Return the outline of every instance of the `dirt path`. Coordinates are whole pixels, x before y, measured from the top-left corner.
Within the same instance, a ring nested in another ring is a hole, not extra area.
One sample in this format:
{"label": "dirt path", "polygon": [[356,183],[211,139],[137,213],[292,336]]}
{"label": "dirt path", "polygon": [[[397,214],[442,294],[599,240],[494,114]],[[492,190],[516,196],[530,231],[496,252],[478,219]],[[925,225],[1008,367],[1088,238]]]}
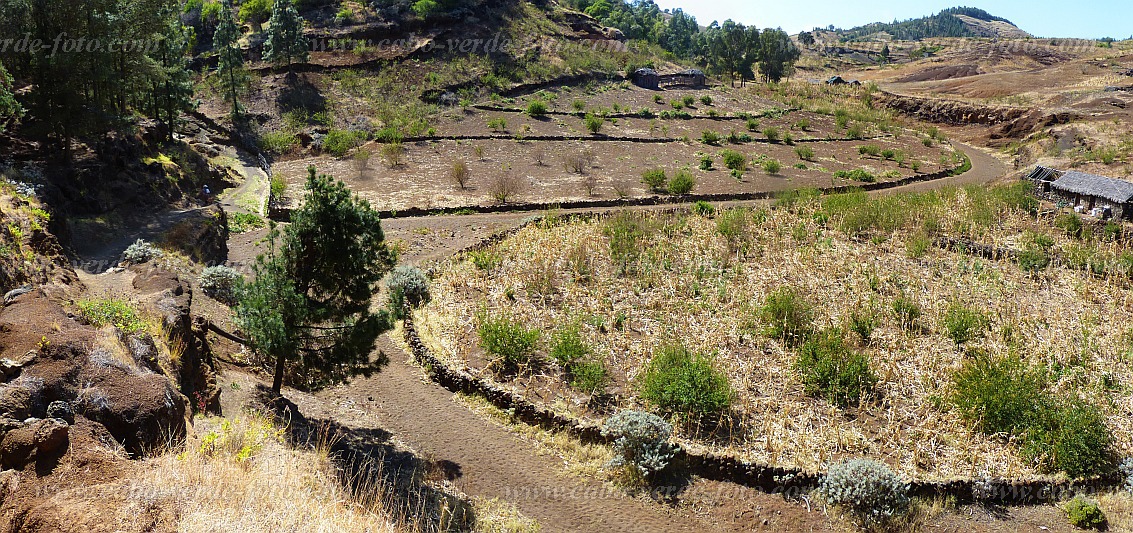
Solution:
{"label": "dirt path", "polygon": [[606,489],[602,484],[563,473],[557,458],[539,455],[534,444],[522,440],[501,427],[489,423],[454,401],[452,393],[425,379],[420,369],[408,363],[409,356],[387,338],[382,338],[378,347],[390,356],[391,364],[378,375],[319,394],[323,400],[338,402],[347,400],[375,415],[383,427],[417,450],[427,454],[435,461],[447,461],[454,465],[453,483],[467,494],[510,501],[525,515],[538,521],[547,532],[618,531],[656,532],[661,531],[751,531],[751,525],[734,529],[725,524],[711,523],[667,509],[659,504],[649,504]]}

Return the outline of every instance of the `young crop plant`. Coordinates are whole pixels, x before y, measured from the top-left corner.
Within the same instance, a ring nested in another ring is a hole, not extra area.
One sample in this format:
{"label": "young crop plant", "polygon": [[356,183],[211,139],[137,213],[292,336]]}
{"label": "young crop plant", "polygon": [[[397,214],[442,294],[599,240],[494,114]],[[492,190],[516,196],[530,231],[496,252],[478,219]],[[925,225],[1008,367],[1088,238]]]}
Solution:
{"label": "young crop plant", "polygon": [[693,352],[681,345],[665,345],[656,350],[643,375],[638,378],[642,396],[648,402],[666,413],[687,416],[692,419],[716,418],[730,408],[734,393],[726,375],[715,368],[712,359],[705,355]]}

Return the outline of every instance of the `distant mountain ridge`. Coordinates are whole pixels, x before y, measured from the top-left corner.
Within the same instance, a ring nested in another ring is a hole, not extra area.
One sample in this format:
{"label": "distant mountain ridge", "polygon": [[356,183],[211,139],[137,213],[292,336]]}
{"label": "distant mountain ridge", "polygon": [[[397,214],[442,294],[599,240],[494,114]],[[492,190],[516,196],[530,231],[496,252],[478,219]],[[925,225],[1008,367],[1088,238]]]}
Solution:
{"label": "distant mountain ridge", "polygon": [[957,7],[944,10],[934,15],[890,23],[873,23],[838,32],[842,39],[848,41],[869,39],[884,35],[901,40],[918,40],[930,38],[955,37],[980,37],[1023,38],[1031,36],[1007,19],[995,16],[981,9],[969,7]]}

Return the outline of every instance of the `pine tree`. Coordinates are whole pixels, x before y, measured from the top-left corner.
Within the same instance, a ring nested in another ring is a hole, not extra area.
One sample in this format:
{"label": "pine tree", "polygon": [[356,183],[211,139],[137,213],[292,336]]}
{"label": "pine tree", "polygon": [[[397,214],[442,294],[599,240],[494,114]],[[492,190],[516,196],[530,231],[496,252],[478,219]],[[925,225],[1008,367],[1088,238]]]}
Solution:
{"label": "pine tree", "polygon": [[240,116],[239,94],[247,82],[247,76],[244,70],[244,60],[243,53],[238,44],[241,34],[233,17],[231,0],[223,0],[222,8],[213,41],[214,47],[219,56],[218,66],[219,80],[221,88],[232,107],[232,114],[234,118]]}
{"label": "pine tree", "polygon": [[291,0],[275,0],[266,39],[264,46],[264,59],[276,65],[282,64],[290,67],[294,60],[306,61],[309,54],[309,44],[303,33],[303,20],[299,15]]}
{"label": "pine tree", "polygon": [[173,19],[168,29],[164,34],[154,55],[160,69],[159,75],[152,78],[154,107],[153,116],[162,121],[168,128],[168,139],[172,142],[174,130],[181,112],[191,107],[191,101],[194,91],[188,64],[188,56],[192,30],[183,26],[179,19]]}
{"label": "pine tree", "polygon": [[9,119],[14,117],[18,118],[23,112],[22,108],[13,95],[12,89],[13,79],[4,67],[0,62],[0,132],[4,132],[6,124]]}
{"label": "pine tree", "polygon": [[880,53],[880,57],[881,63],[886,64],[889,62],[891,52],[887,42]]}
{"label": "pine tree", "polygon": [[767,29],[762,32],[760,40],[761,46],[759,69],[765,80],[769,82],[777,83],[792,73],[796,61],[801,57],[801,53],[791,40],[788,34],[780,29]]}
{"label": "pine tree", "polygon": [[292,221],[282,236],[282,246],[277,254],[274,247],[275,233],[269,254],[259,258],[255,267],[256,279],[243,290],[237,316],[255,351],[275,366],[274,392],[278,394],[287,374],[304,387],[316,388],[378,371],[385,361],[370,359],[377,337],[392,328],[392,316],[388,309],[375,313],[371,304],[379,282],[394,265],[393,256],[386,247],[378,213],[334,178],[317,174],[314,167],[310,167],[303,207],[292,214]]}

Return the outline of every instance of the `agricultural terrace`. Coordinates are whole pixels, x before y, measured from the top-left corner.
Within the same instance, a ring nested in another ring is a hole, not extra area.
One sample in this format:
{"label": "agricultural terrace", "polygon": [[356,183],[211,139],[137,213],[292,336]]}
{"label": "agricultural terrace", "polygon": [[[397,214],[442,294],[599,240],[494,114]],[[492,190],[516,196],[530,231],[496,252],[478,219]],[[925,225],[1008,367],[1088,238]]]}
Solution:
{"label": "agricultural terrace", "polygon": [[[864,193],[819,197],[815,191],[787,194],[771,208],[718,211],[703,203],[688,212],[622,212],[600,217],[545,220],[531,224],[501,242],[454,258],[436,270],[432,303],[418,312],[418,328],[438,355],[525,393],[531,399],[576,416],[599,420],[618,408],[643,408],[671,416],[682,445],[707,447],[760,463],[820,470],[831,461],[857,456],[877,457],[910,478],[1085,476],[1112,468],[1112,457],[1133,453],[1133,368],[1133,299],[1129,295],[1133,258],[1120,225],[1092,226],[1069,214],[1039,213],[1039,204],[1021,185],[870,197]],[[972,252],[979,244],[1008,257],[993,261]]]}
{"label": "agricultural terrace", "polygon": [[845,89],[820,96],[805,111],[758,95],[754,89],[709,88],[650,91],[622,82],[551,88],[511,99],[496,95],[479,101],[466,100],[439,107],[411,130],[387,127],[372,134],[334,129],[319,141],[323,155],[282,160],[274,168],[294,190],[300,188],[311,163],[344,180],[379,209],[450,208],[508,203],[539,203],[636,198],[658,195],[733,194],[829,187],[898,180],[914,176],[966,168],[964,157],[936,130],[915,131],[899,123],[889,111],[872,108],[871,88]]}

